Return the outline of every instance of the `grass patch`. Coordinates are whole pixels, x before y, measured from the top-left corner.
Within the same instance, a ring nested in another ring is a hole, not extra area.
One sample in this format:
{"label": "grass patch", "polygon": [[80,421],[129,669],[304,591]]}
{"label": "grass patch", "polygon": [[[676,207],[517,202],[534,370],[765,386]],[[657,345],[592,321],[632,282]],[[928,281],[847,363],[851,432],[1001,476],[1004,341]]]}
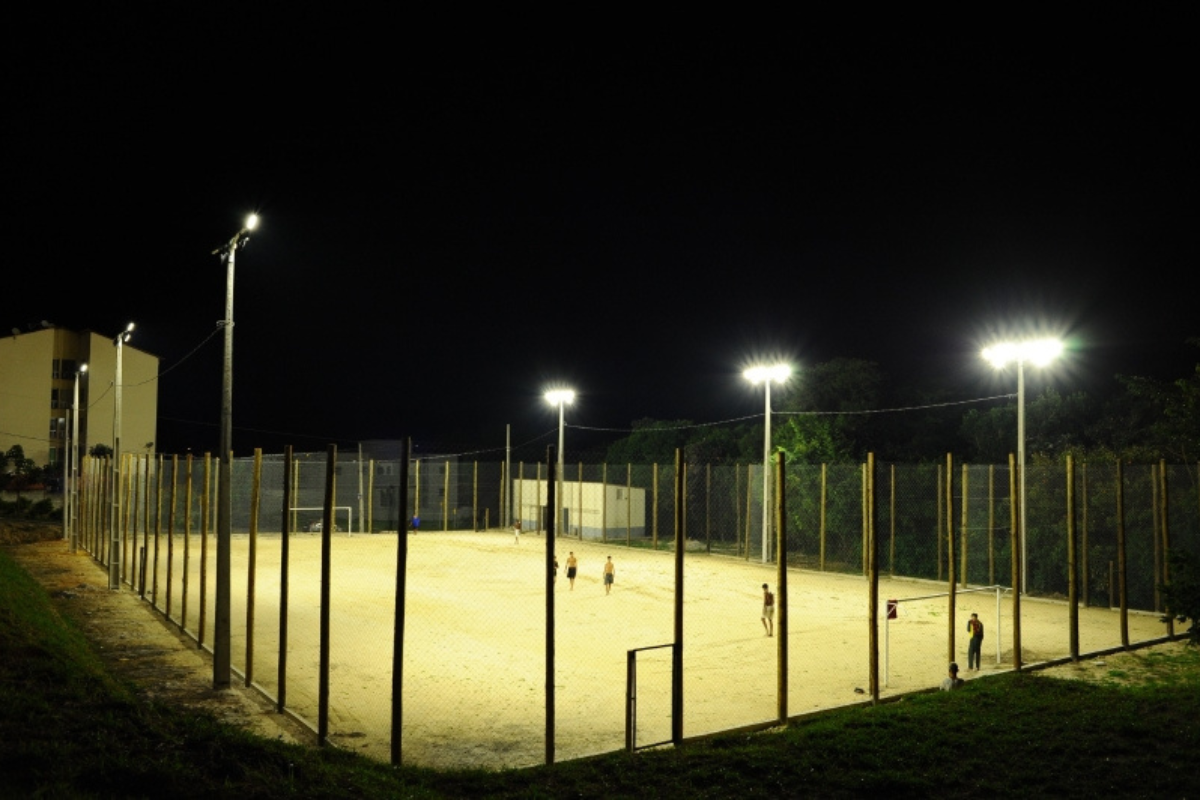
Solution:
{"label": "grass patch", "polygon": [[958,692],[920,694],[875,707],[844,710],[806,718],[780,731],[728,735],[632,756],[620,753],[537,768],[496,772],[398,769],[335,749],[319,750],[262,739],[200,715],[137,702],[132,691],[108,674],[78,629],[56,613],[43,588],[0,552],[0,796],[86,797],[389,798],[545,798],[568,797],[748,798],[790,796],[841,797],[1098,797],[1198,796],[1200,787],[1194,760],[1200,749],[1200,650],[1191,647],[1169,656],[1138,650],[1138,668],[1126,670],[1119,685],[1022,674],[1002,675],[972,682]]}

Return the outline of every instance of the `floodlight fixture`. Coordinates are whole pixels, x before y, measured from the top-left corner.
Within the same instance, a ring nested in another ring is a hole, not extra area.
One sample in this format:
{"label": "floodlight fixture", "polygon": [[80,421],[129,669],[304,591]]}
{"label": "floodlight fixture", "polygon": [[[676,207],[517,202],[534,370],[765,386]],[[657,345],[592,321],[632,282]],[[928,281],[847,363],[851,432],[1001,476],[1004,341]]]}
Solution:
{"label": "floodlight fixture", "polygon": [[[565,464],[564,446],[565,440],[565,405],[574,403],[575,393],[572,389],[560,388],[545,391],[544,397],[547,402],[558,407],[559,415],[558,433],[557,478],[558,491],[556,501],[558,508],[562,508],[562,502],[563,496],[562,491],[564,478]],[[561,522],[562,514],[558,513],[555,518]]]}
{"label": "floodlight fixture", "polygon": [[246,218],[241,228],[223,245],[212,252],[221,257],[226,266],[225,318],[219,323],[224,329],[224,345],[218,467],[217,554],[213,660],[213,687],[218,690],[228,688],[231,682],[231,534],[232,500],[231,479],[233,324],[235,263],[237,251],[247,243],[251,232],[257,228],[260,220],[257,214],[251,213]]}
{"label": "floodlight fixture", "polygon": [[984,349],[982,353],[984,359],[998,369],[1002,369],[1011,363],[1030,363],[1036,366],[1046,366],[1063,352],[1064,346],[1061,340],[1052,338],[999,343]]}
{"label": "floodlight fixture", "polygon": [[997,369],[1003,369],[1014,362],[1017,366],[1018,410],[1017,457],[1019,481],[1019,515],[1021,554],[1021,593],[1028,593],[1028,582],[1026,469],[1025,392],[1024,366],[1027,362],[1035,366],[1043,367],[1048,365],[1063,352],[1064,346],[1061,340],[1053,338],[1042,338],[1002,342],[989,346],[982,351],[982,357]]}
{"label": "floodlight fixture", "polygon": [[779,383],[785,382],[791,376],[791,368],[788,364],[779,363],[771,365],[755,365],[744,370],[743,376],[753,384],[773,381]]}
{"label": "floodlight fixture", "polygon": [[557,389],[546,391],[544,395],[547,402],[551,404],[560,406],[566,404],[572,404],[575,397],[575,392],[570,389]]}
{"label": "floodlight fixture", "polygon": [[769,541],[771,529],[770,504],[771,500],[770,463],[771,435],[771,407],[770,394],[772,382],[783,384],[790,376],[792,371],[790,365],[783,363],[756,365],[746,368],[742,375],[754,385],[762,383],[765,387],[763,479],[762,561],[767,564],[769,556]]}

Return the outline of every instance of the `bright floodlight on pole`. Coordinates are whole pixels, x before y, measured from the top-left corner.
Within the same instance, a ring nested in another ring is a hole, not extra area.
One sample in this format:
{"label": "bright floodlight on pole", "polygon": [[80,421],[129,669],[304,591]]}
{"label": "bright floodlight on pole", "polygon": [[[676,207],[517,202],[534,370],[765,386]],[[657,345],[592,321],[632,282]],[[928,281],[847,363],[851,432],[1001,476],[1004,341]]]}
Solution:
{"label": "bright floodlight on pole", "polygon": [[113,459],[112,518],[110,530],[109,579],[109,589],[115,590],[120,588],[121,555],[120,534],[122,482],[121,448],[120,441],[121,437],[123,369],[123,344],[129,340],[135,327],[134,322],[129,322],[126,328],[113,339],[116,352],[114,383]]}
{"label": "bright floodlight on pole", "polygon": [[235,260],[237,250],[246,244],[259,222],[257,214],[250,214],[245,220],[240,230],[227,242],[213,251],[225,261],[227,265],[225,319],[219,323],[224,329],[224,352],[220,436],[217,538],[216,586],[213,657],[213,684],[215,689],[229,688],[231,681],[231,573],[231,485],[232,411],[233,311]]}
{"label": "bright floodlight on pole", "polygon": [[771,495],[770,466],[771,434],[771,382],[783,383],[791,376],[791,368],[788,364],[779,363],[771,365],[760,365],[752,366],[744,370],[743,376],[753,384],[763,383],[765,388],[765,410],[764,455],[763,460],[762,557],[763,563],[767,563],[769,558],[769,546],[771,527],[770,503]]}
{"label": "bright floodlight on pole", "polygon": [[[570,389],[553,389],[545,392],[544,396],[547,402],[558,407],[559,414],[558,437],[558,456],[557,460],[558,466],[558,487],[557,498],[561,509],[562,497],[563,477],[565,465],[564,450],[565,405],[573,403],[576,393]],[[556,533],[561,533],[561,519],[556,510],[556,520],[560,523],[556,527]]]}
{"label": "bright floodlight on pole", "polygon": [[1018,389],[1018,447],[1017,456],[1019,479],[1019,515],[1021,554],[1021,593],[1028,593],[1028,581],[1026,471],[1025,397],[1024,366],[1026,362],[1039,367],[1048,365],[1063,352],[1062,340],[1051,338],[1036,339],[997,343],[983,350],[981,355],[997,369],[1004,369],[1010,364],[1015,363],[1017,367]]}

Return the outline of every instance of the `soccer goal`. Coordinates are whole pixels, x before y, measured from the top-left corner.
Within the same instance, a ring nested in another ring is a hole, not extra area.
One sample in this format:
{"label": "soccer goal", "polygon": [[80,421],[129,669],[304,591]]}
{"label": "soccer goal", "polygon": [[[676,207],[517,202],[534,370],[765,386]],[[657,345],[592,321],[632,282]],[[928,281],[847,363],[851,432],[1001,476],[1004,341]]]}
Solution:
{"label": "soccer goal", "polygon": [[[309,532],[320,532],[323,525],[324,507],[293,507],[288,510],[300,531]],[[339,512],[345,512],[345,530],[349,537],[353,531],[353,509],[349,506],[333,506],[334,532],[340,531]],[[315,517],[310,512],[318,512]]]}
{"label": "soccer goal", "polygon": [[[944,600],[950,596],[949,591],[927,595],[891,599],[887,599],[887,610],[885,615],[884,686],[888,686],[890,670],[890,630],[892,622],[896,621],[898,625],[902,625],[906,610],[913,607],[905,604],[928,603],[939,600]],[[990,622],[991,638],[995,645],[996,664],[1000,664],[1002,659],[1001,638],[1001,594],[1011,590],[999,585],[955,590],[955,597],[975,593],[989,593],[995,596],[995,616]]]}

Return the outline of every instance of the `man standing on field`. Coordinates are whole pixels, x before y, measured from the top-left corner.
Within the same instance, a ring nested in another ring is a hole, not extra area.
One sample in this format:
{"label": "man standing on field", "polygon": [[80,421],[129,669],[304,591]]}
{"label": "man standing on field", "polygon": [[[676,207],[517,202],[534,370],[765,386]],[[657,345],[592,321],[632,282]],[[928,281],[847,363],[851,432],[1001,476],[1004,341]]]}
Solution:
{"label": "man standing on field", "polygon": [[573,590],[575,580],[577,573],[577,559],[572,550],[571,551],[566,562],[567,568],[567,576],[570,586],[570,590]]}
{"label": "man standing on field", "polygon": [[982,622],[978,618],[977,613],[972,613],[967,625],[967,629],[971,636],[968,648],[968,669],[974,668],[979,671],[981,658],[981,648],[984,635],[984,627]]}
{"label": "man standing on field", "polygon": [[615,577],[615,565],[613,564],[611,556],[608,556],[606,563],[604,567],[603,577],[606,595],[610,593]]}
{"label": "man standing on field", "polygon": [[774,596],[769,590],[767,583],[762,584],[763,594],[763,603],[761,619],[764,629],[768,637],[773,636]]}

